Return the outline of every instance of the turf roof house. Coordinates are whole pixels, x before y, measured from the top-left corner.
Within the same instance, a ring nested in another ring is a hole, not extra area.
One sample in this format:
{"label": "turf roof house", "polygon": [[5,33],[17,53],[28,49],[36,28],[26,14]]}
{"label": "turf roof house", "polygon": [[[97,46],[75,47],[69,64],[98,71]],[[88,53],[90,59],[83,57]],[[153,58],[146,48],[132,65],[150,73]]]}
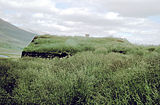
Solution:
{"label": "turf roof house", "polygon": [[[21,57],[34,57],[47,58],[56,58],[54,57],[62,58],[70,55],[66,54],[68,53],[62,52],[64,53],[60,52],[59,53],[55,52],[57,53],[51,52],[45,52],[31,51],[24,51],[26,50],[22,51],[22,53]],[[31,42],[30,44],[34,43],[35,45],[39,43],[35,42],[35,40],[39,38],[41,37],[36,36],[35,36]],[[45,36],[43,37],[42,35],[41,38],[49,38]]]}
{"label": "turf roof house", "polygon": [[[128,51],[135,45],[133,45],[126,40],[118,38],[109,38],[111,37],[105,38],[97,38],[89,37],[89,34],[87,34],[86,37],[76,37],[66,36],[55,36],[49,35],[35,36],[34,38],[31,42],[23,51],[21,57],[26,57],[24,56],[32,57],[49,58],[53,58],[57,57],[59,58],[72,56],[78,52],[89,51],[95,52],[94,51],[99,49],[100,48],[105,47],[103,48],[107,51],[104,52],[111,52],[124,54],[128,53]],[[128,45],[128,47],[125,46]]]}
{"label": "turf roof house", "polygon": [[[83,40],[87,38],[83,37],[79,37],[63,36],[64,37],[60,36],[46,35],[42,35],[40,36],[35,36],[31,42],[23,51],[21,57],[26,57],[24,56],[32,57],[49,58],[53,58],[57,57],[60,58],[72,56],[74,54],[78,52],[85,51],[89,51],[94,49],[89,47],[91,47],[90,45],[85,43],[87,41]],[[85,34],[86,37],[89,37],[89,34]],[[51,45],[50,48],[47,48],[46,46],[49,46],[47,45]],[[79,42],[82,44],[76,43],[80,41],[81,41],[83,42]],[[41,46],[46,45],[45,47],[43,47]],[[25,50],[27,49],[29,48],[29,49],[29,50]],[[33,49],[30,50],[30,49],[31,48]],[[78,39],[80,38],[81,40]],[[77,44],[72,44],[75,43]],[[37,49],[39,50],[34,50]],[[67,41],[67,45],[66,43]],[[37,48],[38,47],[40,48]],[[45,48],[45,51],[44,49]],[[46,51],[47,50],[49,51]]]}

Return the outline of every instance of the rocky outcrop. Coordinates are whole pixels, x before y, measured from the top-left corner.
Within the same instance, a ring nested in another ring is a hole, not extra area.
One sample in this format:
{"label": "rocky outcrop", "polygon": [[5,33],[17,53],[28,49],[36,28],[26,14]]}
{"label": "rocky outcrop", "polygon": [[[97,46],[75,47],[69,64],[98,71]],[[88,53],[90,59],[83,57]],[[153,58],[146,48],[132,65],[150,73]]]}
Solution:
{"label": "rocky outcrop", "polygon": [[56,54],[52,53],[38,52],[27,52],[23,51],[21,57],[34,57],[47,58],[53,58],[57,57],[60,58],[67,57],[72,56],[66,53],[62,53]]}

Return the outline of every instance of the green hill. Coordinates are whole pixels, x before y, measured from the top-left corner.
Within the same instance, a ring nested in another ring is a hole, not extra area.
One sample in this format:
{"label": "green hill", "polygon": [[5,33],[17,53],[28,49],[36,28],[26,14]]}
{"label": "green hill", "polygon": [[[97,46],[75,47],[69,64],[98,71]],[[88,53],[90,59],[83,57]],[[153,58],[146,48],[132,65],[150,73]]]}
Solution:
{"label": "green hill", "polygon": [[[54,36],[44,35],[42,36],[36,36],[28,46],[24,49],[22,54],[22,58],[0,58],[0,104],[5,105],[5,104],[22,105],[26,104],[39,105],[43,104],[48,105],[159,105],[160,101],[160,46],[140,46],[129,43],[126,39],[112,38],[102,38],[74,37]],[[30,57],[23,57],[28,56]],[[52,58],[54,59],[47,59]]]}
{"label": "green hill", "polygon": [[21,29],[1,19],[0,20],[0,54],[15,53],[13,54],[18,53],[20,53],[25,46],[27,46],[28,42],[29,44],[30,42],[34,36],[34,34]]}

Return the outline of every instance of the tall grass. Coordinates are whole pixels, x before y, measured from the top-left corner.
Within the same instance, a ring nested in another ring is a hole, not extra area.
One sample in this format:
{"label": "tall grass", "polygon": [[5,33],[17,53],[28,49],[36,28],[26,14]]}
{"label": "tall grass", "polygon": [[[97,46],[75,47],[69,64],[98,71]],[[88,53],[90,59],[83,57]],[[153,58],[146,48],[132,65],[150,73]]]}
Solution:
{"label": "tall grass", "polygon": [[55,58],[51,60],[47,59],[36,58],[0,59],[0,103],[3,104],[55,104],[72,105],[91,104],[95,104],[99,105],[104,104],[113,105],[117,104],[118,105],[123,104],[140,105],[144,104],[151,105],[151,104],[155,105],[160,103],[160,67],[160,54],[156,52],[151,53],[147,53],[140,55],[136,53],[121,54],[112,52],[110,54],[107,50],[105,51],[106,48],[103,48],[93,51],[80,52],[68,58],[58,59],[60,58]]}
{"label": "tall grass", "polygon": [[24,51],[29,52],[52,52],[54,53],[65,52],[69,53],[70,57],[49,59],[33,58],[26,57],[22,58],[6,59],[0,59],[0,104],[49,104],[72,105],[92,104],[99,105],[119,105],[123,104],[136,105],[160,105],[160,53],[159,46],[139,46],[131,44],[127,41],[123,39],[109,38],[94,38],[72,37],[44,36],[35,37],[35,38],[29,46],[24,49]]}

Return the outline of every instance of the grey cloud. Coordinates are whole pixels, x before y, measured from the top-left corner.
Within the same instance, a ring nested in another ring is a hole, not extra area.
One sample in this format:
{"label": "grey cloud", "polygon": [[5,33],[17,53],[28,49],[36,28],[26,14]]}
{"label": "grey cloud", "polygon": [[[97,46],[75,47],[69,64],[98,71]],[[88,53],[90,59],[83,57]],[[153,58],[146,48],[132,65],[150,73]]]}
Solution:
{"label": "grey cloud", "polygon": [[153,15],[160,15],[160,8],[159,3],[160,5],[160,0],[100,0],[102,1],[98,0],[94,0],[96,4],[95,4],[99,10],[114,11],[118,12],[119,13],[124,16],[135,17],[145,17]]}
{"label": "grey cloud", "polygon": [[[78,1],[74,0],[70,0],[64,1],[66,0],[60,0],[62,2],[67,2],[74,7],[81,7],[88,8],[88,7],[93,9],[95,11],[100,12],[104,12],[111,11],[120,13],[122,16],[137,17],[145,17],[153,15],[160,15],[160,8],[159,3],[160,5],[160,0],[82,0]],[[56,0],[58,1],[60,1],[58,0]]]}
{"label": "grey cloud", "polygon": [[[44,2],[44,4],[36,4],[27,6],[36,0],[22,0],[25,3],[20,3],[21,6],[14,4],[9,4],[10,0],[0,0],[0,17],[14,24],[24,28],[28,30],[36,31],[38,33],[47,33],[61,35],[83,35],[88,32],[92,36],[109,36],[122,37],[126,38],[132,42],[150,44],[160,44],[159,39],[160,41],[160,24],[152,21],[145,17],[148,16],[159,14],[160,12],[158,5],[159,1],[157,0],[133,0],[93,0],[83,0],[79,1],[71,0],[39,0]],[[65,3],[66,2],[71,5],[68,9],[57,8],[55,4],[59,2]],[[120,15],[115,18],[111,15],[108,19],[106,16],[110,12]],[[21,0],[11,0],[17,3],[21,1]],[[48,2],[45,5],[45,1]]]}

